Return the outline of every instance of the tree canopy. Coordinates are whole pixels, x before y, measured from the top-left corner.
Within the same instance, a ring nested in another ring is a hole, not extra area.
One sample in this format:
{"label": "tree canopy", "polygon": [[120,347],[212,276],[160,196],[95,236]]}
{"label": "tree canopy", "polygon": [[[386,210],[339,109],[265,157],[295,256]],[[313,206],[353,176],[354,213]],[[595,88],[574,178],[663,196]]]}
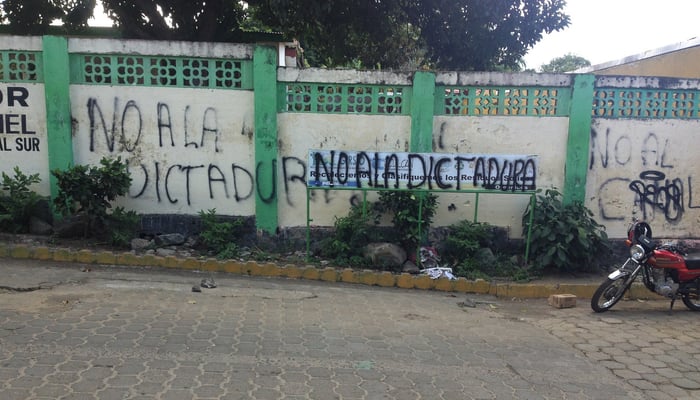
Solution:
{"label": "tree canopy", "polygon": [[296,37],[309,52],[308,56],[312,63],[319,63],[323,57],[330,58],[338,65],[358,58],[364,65],[371,66],[378,63],[386,67],[399,68],[412,58],[423,57],[423,63],[435,68],[467,70],[491,70],[500,67],[519,69],[522,57],[541,39],[543,34],[562,29],[569,25],[569,17],[563,13],[565,0],[326,0],[249,0],[255,17],[274,29],[286,32]]}
{"label": "tree canopy", "polygon": [[566,54],[566,55],[552,59],[549,63],[542,65],[540,69],[542,72],[551,73],[555,73],[568,72],[576,70],[580,68],[587,67],[591,65],[590,61],[582,57],[570,53]]}
{"label": "tree canopy", "polygon": [[[300,41],[309,64],[313,66],[351,65],[369,67],[414,69],[420,67],[463,70],[519,69],[524,55],[547,33],[565,28],[569,23],[569,18],[563,11],[566,0],[248,0],[102,0],[104,9],[125,38],[239,42],[246,29],[278,32]],[[54,21],[61,20],[68,34],[85,28],[95,6],[95,0],[4,0],[0,16],[18,34],[38,34]]]}

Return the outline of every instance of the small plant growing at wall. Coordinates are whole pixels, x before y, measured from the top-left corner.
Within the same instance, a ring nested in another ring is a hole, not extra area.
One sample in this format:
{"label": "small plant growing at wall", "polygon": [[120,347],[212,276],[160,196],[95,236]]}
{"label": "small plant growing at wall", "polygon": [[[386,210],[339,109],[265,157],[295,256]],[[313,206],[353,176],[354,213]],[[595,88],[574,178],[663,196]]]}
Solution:
{"label": "small plant growing at wall", "polygon": [[29,189],[30,186],[40,182],[39,174],[25,175],[17,166],[13,168],[14,176],[10,176],[2,171],[2,180],[0,196],[0,230],[15,233],[20,233],[28,231],[30,218],[34,209],[42,198],[41,196]]}
{"label": "small plant growing at wall", "polygon": [[131,210],[127,211],[122,207],[116,207],[111,214],[108,215],[106,219],[106,230],[109,235],[109,240],[111,245],[116,247],[127,248],[130,246],[131,240],[137,236],[140,225],[140,216],[135,212]]}
{"label": "small plant growing at wall", "polygon": [[57,180],[58,194],[54,200],[55,209],[64,216],[70,216],[83,213],[86,217],[84,236],[88,235],[98,226],[103,226],[107,217],[107,210],[111,208],[111,204],[116,198],[127,194],[131,181],[127,168],[127,164],[119,157],[115,159],[102,158],[99,166],[76,165],[64,171],[58,170],[51,171]]}
{"label": "small plant growing at wall", "polygon": [[488,247],[493,238],[493,227],[486,223],[481,223],[464,220],[449,227],[449,232],[442,246],[441,252],[441,256],[443,260],[451,264],[459,264],[466,258],[472,257],[480,248]]}
{"label": "small plant growing at wall", "polygon": [[464,220],[449,227],[449,232],[441,248],[441,254],[443,261],[449,265],[453,265],[453,271],[455,275],[469,279],[488,279],[494,277],[507,277],[517,280],[524,280],[529,278],[528,271],[513,261],[514,256],[493,250],[495,243],[498,239],[497,228],[487,223],[475,222]]}
{"label": "small plant growing at wall", "polygon": [[530,215],[534,212],[531,235],[530,254],[534,269],[543,269],[549,267],[554,267],[561,271],[583,271],[593,269],[595,260],[600,258],[601,254],[607,254],[610,250],[610,246],[604,226],[597,223],[593,218],[593,213],[579,202],[564,205],[560,199],[561,194],[554,188],[545,190],[544,195],[538,194],[534,210],[529,206],[523,216],[523,226],[526,231],[529,226]]}
{"label": "small plant growing at wall", "polygon": [[378,207],[379,211],[390,214],[397,240],[406,251],[413,251],[419,244],[425,240],[437,208],[437,197],[431,193],[427,192],[395,191],[382,191],[379,195]]}
{"label": "small plant growing at wall", "polygon": [[365,262],[362,252],[366,245],[372,242],[382,240],[381,234],[377,228],[380,216],[376,213],[372,204],[366,203],[364,211],[362,205],[352,205],[347,216],[341,217],[337,217],[335,221],[333,234],[322,241],[320,248],[320,255],[325,258],[329,258],[335,260],[336,264],[346,266],[364,266]]}
{"label": "small plant growing at wall", "polygon": [[239,245],[236,242],[241,236],[244,223],[243,219],[234,219],[223,221],[216,213],[216,209],[210,209],[206,211],[202,210],[199,213],[201,221],[200,239],[205,246],[220,259],[229,259],[238,257],[240,253]]}

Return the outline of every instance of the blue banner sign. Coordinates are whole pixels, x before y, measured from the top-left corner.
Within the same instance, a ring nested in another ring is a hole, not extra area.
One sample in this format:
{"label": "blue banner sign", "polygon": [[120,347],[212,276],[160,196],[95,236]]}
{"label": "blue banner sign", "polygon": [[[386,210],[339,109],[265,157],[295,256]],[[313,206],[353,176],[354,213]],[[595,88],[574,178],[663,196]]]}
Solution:
{"label": "blue banner sign", "polygon": [[479,189],[509,191],[530,191],[536,189],[538,159],[537,155],[499,155],[432,153],[403,153],[327,150],[310,150],[307,182],[310,187],[342,187],[435,190],[451,191]]}

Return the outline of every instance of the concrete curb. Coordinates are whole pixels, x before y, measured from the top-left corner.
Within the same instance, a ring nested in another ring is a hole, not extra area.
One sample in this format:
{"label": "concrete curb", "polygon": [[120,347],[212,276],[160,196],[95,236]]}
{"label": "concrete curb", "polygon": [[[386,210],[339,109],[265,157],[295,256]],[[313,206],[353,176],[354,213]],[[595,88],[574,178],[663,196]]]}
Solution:
{"label": "concrete curb", "polygon": [[[599,283],[566,284],[524,283],[508,283],[490,282],[483,280],[469,280],[462,278],[451,280],[445,278],[433,279],[426,275],[394,274],[384,271],[344,269],[329,267],[321,268],[311,265],[301,266],[289,264],[261,263],[250,261],[244,262],[233,260],[201,259],[192,257],[180,258],[173,256],[163,257],[149,254],[139,255],[129,252],[78,250],[66,248],[53,248],[45,246],[31,246],[20,244],[0,243],[0,258],[22,259],[43,261],[72,262],[86,264],[155,267],[228,273],[251,276],[274,277],[348,283],[371,286],[392,287],[407,289],[431,290],[469,294],[487,294],[503,298],[546,298],[554,294],[571,294],[583,298],[591,298]],[[630,298],[648,298],[650,294],[640,285],[635,285],[630,292]]]}

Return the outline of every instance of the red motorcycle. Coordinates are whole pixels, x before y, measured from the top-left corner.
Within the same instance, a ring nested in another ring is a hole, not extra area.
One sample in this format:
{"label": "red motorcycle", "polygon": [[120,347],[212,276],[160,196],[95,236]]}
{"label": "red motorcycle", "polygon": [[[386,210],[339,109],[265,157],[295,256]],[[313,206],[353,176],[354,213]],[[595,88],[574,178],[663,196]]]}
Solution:
{"label": "red motorcycle", "polygon": [[675,301],[680,298],[688,309],[695,311],[700,311],[700,253],[687,254],[677,246],[666,244],[657,244],[652,241],[652,234],[651,227],[646,222],[638,221],[632,223],[628,231],[626,243],[629,248],[629,258],[621,267],[609,274],[607,278],[596,290],[591,300],[591,308],[598,313],[607,311],[619,301],[641,273],[643,283],[649,290],[667,298],[671,299],[670,309],[672,309]]}

